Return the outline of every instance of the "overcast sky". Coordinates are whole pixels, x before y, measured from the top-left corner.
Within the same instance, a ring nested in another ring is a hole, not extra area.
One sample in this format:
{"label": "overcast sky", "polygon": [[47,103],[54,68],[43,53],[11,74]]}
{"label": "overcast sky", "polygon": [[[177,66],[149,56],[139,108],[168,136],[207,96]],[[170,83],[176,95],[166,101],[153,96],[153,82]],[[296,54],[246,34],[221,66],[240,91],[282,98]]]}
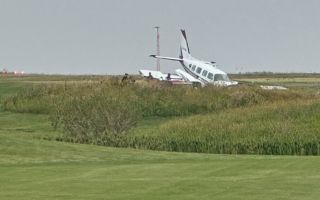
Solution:
{"label": "overcast sky", "polygon": [[[0,0],[0,69],[5,68],[10,71],[23,70],[28,73],[65,74],[122,74],[126,72],[137,75],[139,69],[156,70],[156,59],[149,58],[149,54],[156,54],[156,30],[151,27],[160,26],[160,47],[162,56],[179,57],[180,29],[186,29],[191,55],[197,59],[217,62],[220,69],[228,73],[248,72],[259,71],[284,72],[320,72],[320,0],[314,0],[160,0],[22,0]],[[171,61],[161,61],[161,72],[172,72],[176,69],[181,68],[180,63]]]}

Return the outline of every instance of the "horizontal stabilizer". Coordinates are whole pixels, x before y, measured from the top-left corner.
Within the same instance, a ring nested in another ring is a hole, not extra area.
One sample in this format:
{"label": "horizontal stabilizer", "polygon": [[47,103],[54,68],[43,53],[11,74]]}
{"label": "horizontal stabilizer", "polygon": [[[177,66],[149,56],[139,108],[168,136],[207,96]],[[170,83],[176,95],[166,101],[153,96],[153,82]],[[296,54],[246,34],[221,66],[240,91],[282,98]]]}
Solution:
{"label": "horizontal stabilizer", "polygon": [[167,57],[152,55],[148,56],[151,57],[162,59],[168,60],[179,61],[183,61],[183,59],[177,58]]}

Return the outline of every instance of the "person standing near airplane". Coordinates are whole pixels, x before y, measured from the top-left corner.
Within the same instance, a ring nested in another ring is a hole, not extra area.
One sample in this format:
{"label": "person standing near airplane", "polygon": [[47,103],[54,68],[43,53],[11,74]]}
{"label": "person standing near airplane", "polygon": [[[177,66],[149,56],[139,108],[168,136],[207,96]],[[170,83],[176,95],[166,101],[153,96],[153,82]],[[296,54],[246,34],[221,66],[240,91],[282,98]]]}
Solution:
{"label": "person standing near airplane", "polygon": [[171,74],[169,72],[166,78],[166,80],[170,81],[171,79]]}
{"label": "person standing near airplane", "polygon": [[123,76],[121,81],[122,85],[127,85],[128,81],[129,81],[128,76],[128,75],[126,72],[124,76]]}
{"label": "person standing near airplane", "polygon": [[153,80],[153,76],[152,76],[151,72],[149,72],[149,76],[147,78],[148,82],[149,81]]}

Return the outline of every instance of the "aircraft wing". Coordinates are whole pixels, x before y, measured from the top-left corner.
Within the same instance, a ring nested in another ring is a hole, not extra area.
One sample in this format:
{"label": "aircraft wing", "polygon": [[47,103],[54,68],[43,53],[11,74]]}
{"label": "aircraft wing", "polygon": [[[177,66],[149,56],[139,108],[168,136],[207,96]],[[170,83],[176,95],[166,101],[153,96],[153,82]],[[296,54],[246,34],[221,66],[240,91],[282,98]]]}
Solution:
{"label": "aircraft wing", "polygon": [[162,59],[176,61],[183,61],[183,59],[170,57],[166,57],[153,55],[148,56],[150,57]]}
{"label": "aircraft wing", "polygon": [[[175,70],[177,74],[171,74],[171,78],[170,82],[171,82],[174,84],[185,84],[200,83],[202,87],[203,86],[206,84],[200,80],[195,78],[186,72],[180,69],[176,69],[178,70]],[[156,79],[165,80],[168,75],[159,71],[147,70],[139,70],[140,75],[146,77],[148,77],[151,72],[152,77]]]}
{"label": "aircraft wing", "polygon": [[[151,73],[152,77],[158,79],[162,78],[163,79],[167,79],[165,78],[169,75],[168,74],[160,72],[161,71],[145,70],[139,70],[139,74],[142,76],[147,77],[149,76],[149,73]],[[172,74],[170,76],[172,81],[173,80],[182,80],[182,77],[178,75]]]}
{"label": "aircraft wing", "polygon": [[161,77],[164,78],[166,77],[164,73],[163,75],[163,73],[159,71],[145,70],[139,70],[140,75],[145,76],[143,77],[148,77],[150,72],[152,76],[152,77],[158,79]]}

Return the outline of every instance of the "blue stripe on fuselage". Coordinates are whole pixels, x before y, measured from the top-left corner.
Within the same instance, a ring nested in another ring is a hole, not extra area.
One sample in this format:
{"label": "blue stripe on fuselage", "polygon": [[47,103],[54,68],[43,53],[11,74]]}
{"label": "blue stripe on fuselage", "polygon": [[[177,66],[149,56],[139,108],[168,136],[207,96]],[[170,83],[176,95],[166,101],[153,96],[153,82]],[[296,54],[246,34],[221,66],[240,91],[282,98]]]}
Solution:
{"label": "blue stripe on fuselage", "polygon": [[[187,66],[186,67],[183,61],[180,61],[181,65],[182,65],[186,72],[192,76],[197,79],[199,78],[199,76],[195,75]],[[212,83],[207,81],[200,77],[201,78],[201,81],[205,82],[207,84],[212,84]]]}

